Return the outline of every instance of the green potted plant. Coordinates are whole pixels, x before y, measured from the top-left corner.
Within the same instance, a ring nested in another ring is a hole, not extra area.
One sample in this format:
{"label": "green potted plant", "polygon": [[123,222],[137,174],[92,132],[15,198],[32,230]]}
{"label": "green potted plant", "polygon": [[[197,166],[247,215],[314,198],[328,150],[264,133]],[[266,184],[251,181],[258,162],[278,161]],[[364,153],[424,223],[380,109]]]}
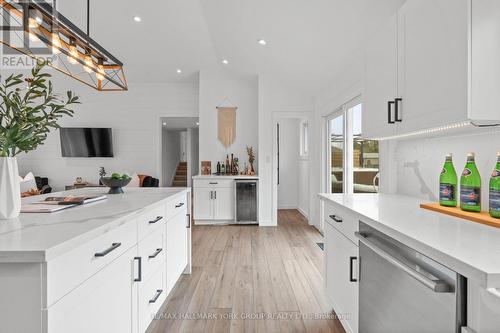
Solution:
{"label": "green potted plant", "polygon": [[44,63],[36,65],[31,71],[30,75],[11,75],[4,80],[0,76],[0,219],[7,219],[16,217],[20,214],[21,198],[19,184],[19,176],[16,155],[34,150],[45,141],[49,132],[53,129],[59,128],[58,121],[65,116],[72,116],[74,112],[70,109],[71,105],[79,103],[78,97],[69,90],[64,98],[54,92],[50,74],[42,72]]}

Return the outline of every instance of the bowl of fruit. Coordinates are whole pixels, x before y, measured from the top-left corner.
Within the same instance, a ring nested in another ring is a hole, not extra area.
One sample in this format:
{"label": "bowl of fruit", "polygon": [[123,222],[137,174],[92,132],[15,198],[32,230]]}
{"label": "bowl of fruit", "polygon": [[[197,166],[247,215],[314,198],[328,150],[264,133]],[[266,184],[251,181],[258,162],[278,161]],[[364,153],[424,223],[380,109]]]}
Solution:
{"label": "bowl of fruit", "polygon": [[102,184],[109,187],[110,189],[108,193],[111,194],[118,194],[123,193],[123,191],[122,187],[128,185],[131,180],[131,177],[126,174],[113,173],[110,177],[101,177],[100,180]]}

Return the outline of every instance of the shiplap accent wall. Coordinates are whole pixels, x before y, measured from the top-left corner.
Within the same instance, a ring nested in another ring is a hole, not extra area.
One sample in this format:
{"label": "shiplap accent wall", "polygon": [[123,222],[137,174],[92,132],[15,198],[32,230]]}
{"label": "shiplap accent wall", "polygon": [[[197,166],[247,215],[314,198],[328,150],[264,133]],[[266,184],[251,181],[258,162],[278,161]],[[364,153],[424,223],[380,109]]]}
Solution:
{"label": "shiplap accent wall", "polygon": [[84,86],[67,77],[54,77],[55,90],[63,92],[69,88],[81,97],[82,104],[75,108],[75,116],[64,120],[60,125],[70,127],[109,127],[113,128],[114,158],[61,158],[59,133],[56,131],[50,134],[45,144],[29,154],[23,154],[19,156],[19,166],[21,176],[32,170],[37,175],[49,177],[49,182],[55,190],[61,190],[66,185],[72,184],[77,176],[83,177],[84,180],[95,183],[98,178],[98,168],[103,165],[108,172],[121,172],[147,174],[160,178],[160,148],[161,128],[160,117],[171,116],[198,117],[198,81],[180,83],[130,84],[128,92],[98,92]]}

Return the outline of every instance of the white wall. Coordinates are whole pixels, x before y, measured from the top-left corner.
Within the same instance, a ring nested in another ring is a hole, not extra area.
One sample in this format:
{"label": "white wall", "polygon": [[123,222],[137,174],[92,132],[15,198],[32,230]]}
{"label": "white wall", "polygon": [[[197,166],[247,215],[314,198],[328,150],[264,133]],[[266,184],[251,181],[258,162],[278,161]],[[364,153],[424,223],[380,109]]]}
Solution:
{"label": "white wall", "polygon": [[161,126],[159,119],[162,116],[198,116],[198,82],[129,85],[129,92],[98,92],[66,77],[57,76],[54,81],[54,87],[57,92],[64,92],[69,89],[80,96],[82,104],[76,107],[74,118],[68,118],[61,122],[61,126],[76,127],[109,127],[113,128],[114,158],[61,158],[59,133],[55,132],[49,135],[45,145],[41,146],[35,151],[19,157],[20,174],[23,175],[29,171],[33,171],[37,175],[48,177],[50,183],[55,190],[63,189],[65,185],[73,184],[75,178],[79,176],[90,182],[98,182],[98,170],[101,165],[109,172],[120,172],[148,174],[158,178],[160,171],[160,148]]}
{"label": "white wall", "polygon": [[310,186],[309,182],[310,178],[309,159],[301,157],[299,160],[299,166],[298,170],[299,174],[298,183],[299,181],[298,198],[298,209],[305,217],[309,219],[309,209],[311,193],[310,192]]}
{"label": "white wall", "polygon": [[199,158],[199,128],[189,128],[188,131],[189,150],[188,153],[188,177],[187,181],[189,187],[192,183],[191,177],[199,174],[200,165]]}
{"label": "white wall", "polygon": [[300,146],[299,125],[299,119],[278,119],[280,133],[279,150],[280,164],[279,173],[278,196],[278,209],[297,209],[299,205],[299,186],[300,182],[299,165]]}
{"label": "white wall", "polygon": [[462,134],[458,136],[445,136],[434,138],[424,138],[400,141],[396,143],[394,158],[397,172],[397,189],[398,193],[414,196],[430,201],[438,201],[439,177],[447,153],[453,153],[453,162],[459,178],[466,162],[466,153],[471,152],[476,152],[476,163],[482,179],[482,197],[483,211],[488,209],[488,185],[490,176],[496,164],[496,155],[500,148],[500,131],[485,130],[482,134]]}
{"label": "white wall", "polygon": [[[253,146],[258,162],[257,136],[258,132],[257,93],[257,77],[241,77],[233,75],[225,71],[207,71],[200,71],[199,121],[200,125],[199,130],[199,161],[212,161],[212,170],[214,170],[218,161],[222,161],[226,159],[226,154],[234,153],[234,156],[239,158],[241,167],[248,160],[246,150],[246,146]],[[225,99],[238,108],[236,111],[236,135],[235,142],[227,149],[221,144],[217,137],[218,129],[218,116],[216,107],[223,103]],[[257,162],[254,167],[257,168]]]}
{"label": "white wall", "polygon": [[172,181],[175,175],[177,167],[180,161],[181,153],[181,136],[179,131],[172,130],[168,130],[163,127],[162,132],[162,186],[167,187],[172,186]]}

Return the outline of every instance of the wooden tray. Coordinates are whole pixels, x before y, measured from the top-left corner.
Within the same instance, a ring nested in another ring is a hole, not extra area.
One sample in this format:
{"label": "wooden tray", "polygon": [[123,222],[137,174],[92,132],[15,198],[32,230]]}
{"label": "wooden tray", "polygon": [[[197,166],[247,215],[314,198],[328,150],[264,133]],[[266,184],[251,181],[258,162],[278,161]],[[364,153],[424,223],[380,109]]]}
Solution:
{"label": "wooden tray", "polygon": [[463,211],[458,207],[450,207],[442,206],[438,203],[425,203],[420,205],[421,208],[430,210],[444,214],[468,220],[474,222],[483,224],[498,228],[500,228],[500,219],[494,218],[490,216],[488,212],[483,211],[478,213],[472,212]]}

